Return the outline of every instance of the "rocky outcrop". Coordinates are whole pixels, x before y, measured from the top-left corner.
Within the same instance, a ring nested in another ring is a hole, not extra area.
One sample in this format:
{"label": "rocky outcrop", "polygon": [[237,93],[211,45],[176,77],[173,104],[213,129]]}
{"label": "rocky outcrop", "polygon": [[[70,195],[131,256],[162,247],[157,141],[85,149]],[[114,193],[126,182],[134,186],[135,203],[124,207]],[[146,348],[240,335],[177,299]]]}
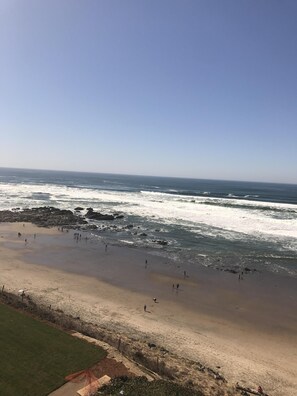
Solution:
{"label": "rocky outcrop", "polygon": [[114,220],[115,218],[115,216],[110,214],[103,214],[99,212],[95,212],[92,208],[89,208],[87,214],[85,216],[86,218],[94,220]]}
{"label": "rocky outcrop", "polygon": [[92,208],[87,208],[87,214],[83,216],[75,212],[79,212],[84,209],[80,207],[76,207],[74,212],[70,210],[63,210],[53,207],[36,207],[38,208],[22,209],[16,208],[12,210],[6,210],[0,211],[0,222],[29,222],[37,225],[46,227],[59,226],[67,226],[71,228],[87,224],[89,229],[96,229],[97,225],[90,224],[86,219],[93,220],[110,220],[121,219],[125,216],[117,213],[115,215],[111,214],[103,214],[99,212],[95,212]]}
{"label": "rocky outcrop", "polygon": [[164,240],[154,240],[156,239],[152,240],[154,242],[160,245],[164,246],[168,245],[168,241]]}
{"label": "rocky outcrop", "polygon": [[27,209],[19,210],[8,210],[0,211],[0,222],[29,222],[35,224],[39,226],[47,227],[58,226],[74,226],[87,223],[87,221],[81,217],[75,214],[69,210],[62,210],[52,207],[38,207],[36,208]]}

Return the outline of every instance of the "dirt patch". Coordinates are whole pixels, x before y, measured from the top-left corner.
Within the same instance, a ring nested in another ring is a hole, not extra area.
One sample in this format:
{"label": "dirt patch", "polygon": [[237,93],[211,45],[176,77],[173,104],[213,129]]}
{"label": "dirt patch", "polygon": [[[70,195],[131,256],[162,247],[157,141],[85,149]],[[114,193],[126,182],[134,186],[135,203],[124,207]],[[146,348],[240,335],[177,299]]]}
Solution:
{"label": "dirt patch", "polygon": [[102,377],[103,375],[107,375],[112,378],[115,378],[121,376],[126,376],[131,377],[135,375],[122,363],[110,358],[106,357],[93,367],[92,370],[95,376],[98,378]]}

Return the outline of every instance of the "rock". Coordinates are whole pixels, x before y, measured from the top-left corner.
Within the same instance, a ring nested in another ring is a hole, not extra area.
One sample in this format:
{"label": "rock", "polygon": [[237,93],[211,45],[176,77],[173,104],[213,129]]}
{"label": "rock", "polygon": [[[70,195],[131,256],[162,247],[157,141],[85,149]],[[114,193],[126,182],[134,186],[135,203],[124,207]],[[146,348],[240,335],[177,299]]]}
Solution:
{"label": "rock", "polygon": [[229,268],[223,270],[226,272],[233,273],[233,274],[237,274],[239,272],[233,269],[227,269]]}
{"label": "rock", "polygon": [[140,233],[139,236],[146,237],[148,235],[145,233]]}
{"label": "rock", "polygon": [[124,218],[124,215],[115,215],[116,220],[117,219],[121,219]]}
{"label": "rock", "polygon": [[98,226],[93,224],[88,224],[80,228],[83,230],[94,230],[98,229]]}
{"label": "rock", "polygon": [[106,214],[101,214],[103,213],[93,211],[93,208],[92,210],[88,210],[87,215],[86,213],[86,218],[96,220],[113,220],[116,218],[112,215]]}
{"label": "rock", "polygon": [[164,246],[168,245],[168,241],[162,240],[154,240],[152,241],[160,245]]}
{"label": "rock", "polygon": [[17,212],[8,210],[0,211],[0,222],[20,222],[24,223],[29,222],[39,226],[49,227],[58,226],[76,226],[80,224],[85,224],[88,222],[81,217],[76,215],[69,210],[61,210],[57,208],[51,207],[39,207],[35,208],[21,210]]}
{"label": "rock", "polygon": [[77,211],[81,211],[85,209],[81,207],[77,207],[73,210]]}

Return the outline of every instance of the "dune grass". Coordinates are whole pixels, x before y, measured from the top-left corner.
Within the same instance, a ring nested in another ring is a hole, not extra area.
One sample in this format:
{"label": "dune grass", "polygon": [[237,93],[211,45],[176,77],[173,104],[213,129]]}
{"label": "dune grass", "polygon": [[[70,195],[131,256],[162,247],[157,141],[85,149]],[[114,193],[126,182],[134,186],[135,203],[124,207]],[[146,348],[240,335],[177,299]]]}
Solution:
{"label": "dune grass", "polygon": [[4,394],[7,396],[40,396],[47,395],[65,382],[65,376],[84,369],[90,367],[101,360],[106,354],[104,350],[68,334],[47,324],[37,320],[10,307],[0,303],[0,394]]}

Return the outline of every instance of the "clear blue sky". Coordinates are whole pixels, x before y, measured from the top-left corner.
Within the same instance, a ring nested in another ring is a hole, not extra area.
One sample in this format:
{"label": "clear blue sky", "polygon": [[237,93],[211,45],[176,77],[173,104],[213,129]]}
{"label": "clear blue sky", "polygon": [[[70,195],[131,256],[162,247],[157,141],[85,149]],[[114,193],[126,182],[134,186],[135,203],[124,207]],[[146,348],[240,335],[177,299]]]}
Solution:
{"label": "clear blue sky", "polygon": [[0,166],[153,175],[222,179],[272,181],[297,183],[297,0],[290,0],[95,0],[0,0]]}

